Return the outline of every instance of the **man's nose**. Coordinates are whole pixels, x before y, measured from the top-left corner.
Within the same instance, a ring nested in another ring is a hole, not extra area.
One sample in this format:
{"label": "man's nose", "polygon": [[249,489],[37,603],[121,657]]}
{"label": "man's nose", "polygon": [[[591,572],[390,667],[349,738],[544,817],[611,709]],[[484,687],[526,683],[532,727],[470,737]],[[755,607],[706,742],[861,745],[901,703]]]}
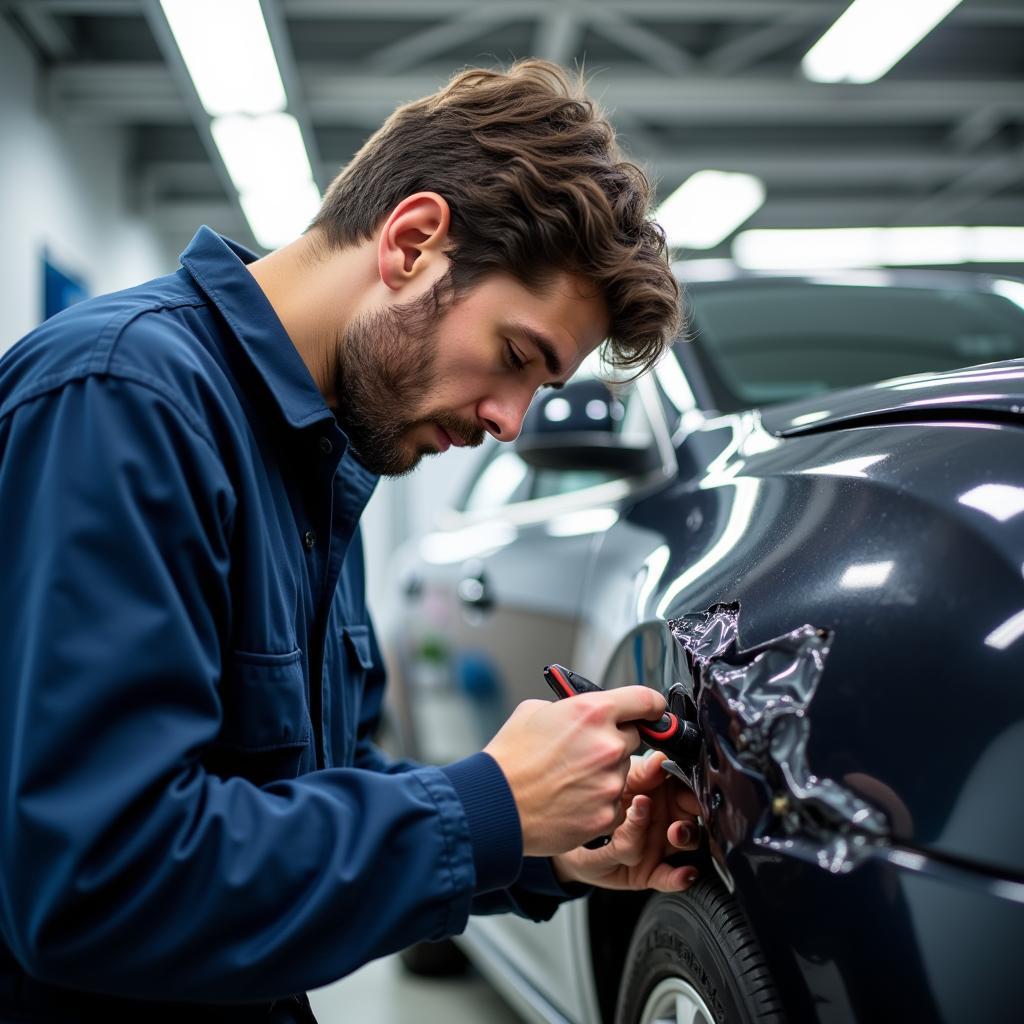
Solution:
{"label": "man's nose", "polygon": [[518,395],[499,398],[489,398],[480,403],[478,414],[487,431],[498,440],[505,442],[515,440],[520,433],[524,417],[533,397],[533,392],[523,395]]}

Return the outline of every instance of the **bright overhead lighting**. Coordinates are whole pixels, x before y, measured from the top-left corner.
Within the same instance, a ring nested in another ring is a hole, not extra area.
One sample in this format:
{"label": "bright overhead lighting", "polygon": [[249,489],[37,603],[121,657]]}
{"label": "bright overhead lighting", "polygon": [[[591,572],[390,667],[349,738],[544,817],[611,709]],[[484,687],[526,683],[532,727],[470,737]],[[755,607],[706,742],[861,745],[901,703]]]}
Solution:
{"label": "bright overhead lighting", "polygon": [[750,217],[765,201],[765,189],[761,180],[749,174],[702,170],[692,175],[661,204],[656,213],[656,219],[666,233],[668,244],[673,247],[704,249],[712,248],[727,237]]}
{"label": "bright overhead lighting", "polygon": [[318,210],[320,202],[319,190],[312,180],[298,182],[285,188],[273,187],[241,193],[239,198],[242,208],[253,234],[260,245],[267,249],[277,248],[292,241],[306,229]]}
{"label": "bright overhead lighting", "polygon": [[978,262],[1019,262],[1024,254],[1024,227],[989,227],[936,226],[932,227],[805,229],[765,229],[744,231],[733,242],[733,258],[740,267],[763,270],[874,267],[904,265],[949,265]]}
{"label": "bright overhead lighting", "polygon": [[863,83],[872,82],[882,77],[962,0],[855,0],[802,59],[803,74],[814,81]]}
{"label": "bright overhead lighting", "polygon": [[259,114],[283,110],[286,105],[286,95],[260,5],[259,0],[161,0],[162,7],[204,109],[213,116],[235,113]]}
{"label": "bright overhead lighting", "polygon": [[211,132],[235,188],[241,193],[278,186],[284,188],[302,184],[314,178],[297,120],[289,114],[278,113],[256,117],[236,116],[213,119]]}

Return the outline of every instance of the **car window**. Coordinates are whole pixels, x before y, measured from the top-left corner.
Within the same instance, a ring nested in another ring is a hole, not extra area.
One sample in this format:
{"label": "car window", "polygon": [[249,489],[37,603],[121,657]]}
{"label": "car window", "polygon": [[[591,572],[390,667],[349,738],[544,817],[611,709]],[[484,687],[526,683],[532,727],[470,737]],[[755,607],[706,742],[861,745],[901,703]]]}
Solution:
{"label": "car window", "polygon": [[743,281],[724,286],[695,286],[690,296],[693,307],[691,335],[720,409],[724,412],[774,403],[921,372],[946,370],[1024,355],[1024,310],[1009,299],[991,292],[954,289],[764,281]]}
{"label": "car window", "polygon": [[533,481],[533,475],[525,462],[512,449],[494,444],[485,455],[460,505],[462,511],[471,512],[488,511],[529,497]]}
{"label": "car window", "polygon": [[[489,511],[518,502],[570,493],[617,479],[617,474],[607,470],[587,469],[560,470],[529,467],[510,447],[495,444],[485,453],[458,508],[465,512]],[[608,407],[594,410],[593,417],[598,421],[610,413],[614,426],[614,433],[633,444],[656,444],[649,417],[634,385],[626,385],[617,390],[616,397]]]}
{"label": "car window", "polygon": [[536,498],[549,497],[579,490],[615,479],[615,474],[600,470],[537,470],[531,497]]}

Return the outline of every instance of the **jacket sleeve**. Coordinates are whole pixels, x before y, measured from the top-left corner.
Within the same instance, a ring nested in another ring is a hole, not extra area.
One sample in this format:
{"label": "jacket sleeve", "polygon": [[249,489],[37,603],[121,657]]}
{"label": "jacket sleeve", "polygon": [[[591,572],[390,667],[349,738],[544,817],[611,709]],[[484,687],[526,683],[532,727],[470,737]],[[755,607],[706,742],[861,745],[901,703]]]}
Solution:
{"label": "jacket sleeve", "polygon": [[[535,921],[549,920],[563,902],[588,894],[592,887],[573,884],[565,886],[556,877],[549,857],[524,857],[515,884],[487,892],[480,892],[474,898],[470,912],[483,915],[510,912]],[[386,677],[383,659],[373,627],[369,625],[370,645],[372,665],[367,672],[362,696],[356,762],[358,766],[386,772],[405,772],[416,766],[412,760],[391,758],[376,745],[373,739],[379,728]]]}
{"label": "jacket sleeve", "polygon": [[484,754],[444,770],[427,766],[396,774],[333,768],[261,787],[204,772],[201,753],[219,733],[221,656],[230,628],[230,541],[237,500],[211,437],[157,382],[91,375],[0,410],[0,554],[5,589],[0,629],[0,726],[0,933],[28,974],[51,984],[129,997],[204,1002],[254,1002],[318,986],[418,939],[442,937],[463,930],[475,893],[508,886],[521,870],[521,848],[514,802],[496,764]]}

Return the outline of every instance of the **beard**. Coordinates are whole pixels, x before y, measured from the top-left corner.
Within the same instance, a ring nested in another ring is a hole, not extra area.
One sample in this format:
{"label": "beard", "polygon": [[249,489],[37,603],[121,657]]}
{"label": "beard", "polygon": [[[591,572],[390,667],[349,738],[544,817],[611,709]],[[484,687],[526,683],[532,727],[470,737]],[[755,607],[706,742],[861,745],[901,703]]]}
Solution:
{"label": "beard", "polygon": [[438,382],[437,359],[437,326],[442,312],[454,298],[445,280],[433,286],[425,297],[359,317],[336,341],[331,373],[337,404],[334,413],[362,465],[378,475],[394,477],[410,473],[425,455],[439,453],[433,446],[424,445],[414,448],[407,437],[415,428],[435,423],[470,448],[482,444],[486,432],[477,424],[444,410],[416,414]]}

